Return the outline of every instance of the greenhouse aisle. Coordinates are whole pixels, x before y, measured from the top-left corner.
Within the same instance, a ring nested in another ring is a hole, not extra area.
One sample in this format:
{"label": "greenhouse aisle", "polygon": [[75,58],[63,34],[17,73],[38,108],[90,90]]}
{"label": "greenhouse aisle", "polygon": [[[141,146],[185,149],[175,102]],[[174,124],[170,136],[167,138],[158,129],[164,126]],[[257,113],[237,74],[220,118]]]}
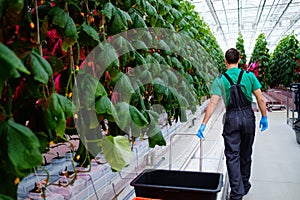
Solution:
{"label": "greenhouse aisle", "polygon": [[[300,146],[296,141],[295,133],[291,126],[287,124],[287,115],[285,110],[283,111],[278,111],[268,112],[269,126],[267,130],[262,133],[258,128],[259,121],[261,116],[260,112],[256,112],[257,124],[257,131],[253,149],[253,159],[251,181],[252,187],[248,194],[244,198],[244,200],[295,200],[299,199],[300,193]],[[225,160],[224,159],[220,152],[223,151],[223,140],[221,135],[222,129],[222,125],[223,105],[218,105],[218,111],[214,115],[212,120],[208,125],[208,129],[205,135],[203,165],[203,171],[217,171],[224,174],[226,178],[226,168],[224,165]],[[199,171],[199,150],[190,158],[190,162],[186,166],[184,170],[191,171]],[[218,200],[225,200],[227,184],[224,182],[222,190],[218,195]],[[195,128],[199,126],[202,116],[196,120]],[[132,199],[135,195],[130,198],[117,198],[120,199]],[[210,150],[212,148],[215,150]]]}
{"label": "greenhouse aisle", "polygon": [[[283,111],[278,111],[268,112],[269,126],[267,130],[262,133],[258,128],[259,121],[261,116],[260,112],[256,112],[257,125],[257,129],[255,141],[253,148],[253,159],[251,180],[252,187],[248,194],[244,198],[244,200],[297,200],[300,196],[300,146],[296,141],[295,133],[291,126],[287,124],[287,115],[285,110]],[[222,118],[218,112],[219,117],[209,128],[209,130],[206,134],[206,140],[221,134],[222,130],[221,121]],[[217,166],[213,166],[205,156],[203,160],[204,164],[204,171],[208,171],[215,170]],[[218,200],[225,200],[225,195],[221,192],[226,192],[226,188],[218,194]],[[197,170],[197,162],[195,163],[196,159],[188,168],[190,170]],[[214,147],[215,148],[223,146],[223,142]],[[223,174],[226,175],[226,167],[223,167]]]}
{"label": "greenhouse aisle", "polygon": [[[286,112],[268,112],[269,120],[269,128],[264,132],[257,131],[256,137],[254,145],[253,160],[251,181],[252,187],[247,196],[245,196],[244,200],[297,200],[300,196],[300,151],[300,145],[296,142],[295,133],[291,126],[287,124]],[[259,123],[260,113],[257,113],[257,123]]]}

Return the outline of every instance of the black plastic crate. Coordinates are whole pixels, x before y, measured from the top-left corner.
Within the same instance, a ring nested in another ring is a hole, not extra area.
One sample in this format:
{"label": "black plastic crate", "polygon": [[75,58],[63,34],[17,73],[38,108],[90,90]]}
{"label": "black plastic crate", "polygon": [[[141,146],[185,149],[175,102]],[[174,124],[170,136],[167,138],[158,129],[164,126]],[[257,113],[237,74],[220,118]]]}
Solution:
{"label": "black plastic crate", "polygon": [[223,174],[218,173],[200,172],[185,171],[169,170],[159,170],[147,169],[137,176],[129,185],[134,186],[135,192],[137,197],[155,198],[159,199],[170,200],[181,200],[192,199],[194,198],[200,200],[213,200],[217,199],[217,193],[221,190],[223,183]]}

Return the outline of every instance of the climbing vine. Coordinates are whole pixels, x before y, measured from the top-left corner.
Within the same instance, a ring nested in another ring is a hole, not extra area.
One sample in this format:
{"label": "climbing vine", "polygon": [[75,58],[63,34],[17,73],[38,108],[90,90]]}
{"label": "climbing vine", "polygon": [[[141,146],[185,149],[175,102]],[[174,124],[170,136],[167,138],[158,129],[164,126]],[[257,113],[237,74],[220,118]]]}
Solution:
{"label": "climbing vine", "polygon": [[238,67],[241,69],[242,69],[246,70],[247,68],[247,60],[245,52],[244,43],[244,41],[243,36],[241,32],[239,32],[236,44],[236,48],[239,50],[240,54],[240,59],[241,59]]}
{"label": "climbing vine", "polygon": [[289,87],[290,84],[294,82],[299,82],[299,65],[300,57],[299,46],[299,42],[293,33],[288,35],[287,35],[279,41],[278,45],[276,47],[271,57],[271,60],[270,71],[272,75],[272,79],[271,77],[270,82],[271,87],[276,87],[280,85],[281,84],[285,86],[285,87]]}
{"label": "climbing vine", "polygon": [[249,71],[253,71],[256,76],[261,83],[262,85],[262,90],[264,91],[268,89],[268,83],[271,77],[270,76],[270,57],[269,50],[267,47],[267,42],[264,34],[262,33],[261,33],[256,40],[256,42],[253,51],[251,55],[249,66]]}
{"label": "climbing vine", "polygon": [[[172,125],[173,121],[187,121],[185,110],[189,109],[194,112],[201,97],[208,94],[209,84],[219,71],[224,71],[223,54],[209,28],[193,9],[193,5],[186,1],[169,0],[165,1],[159,0],[96,1],[90,0],[1,0],[0,5],[0,61],[1,65],[0,82],[0,135],[2,143],[0,149],[0,173],[5,179],[1,182],[0,197],[17,199],[17,184],[43,162],[43,153],[48,152],[52,145],[64,142],[70,143],[75,161],[80,166],[87,167],[97,152],[102,152],[113,170],[118,171],[130,163],[131,155],[130,145],[138,138],[147,139],[151,148],[167,144],[157,123],[160,112],[154,109],[152,105],[160,104],[168,114],[168,123]],[[79,145],[76,150],[69,138],[75,135],[80,137]],[[119,85],[121,91],[128,91],[129,98],[113,89]],[[130,74],[139,75],[139,80],[130,80]],[[167,29],[169,34],[162,34],[156,30]],[[96,66],[106,66],[103,71]],[[144,84],[140,80],[147,80]]]}

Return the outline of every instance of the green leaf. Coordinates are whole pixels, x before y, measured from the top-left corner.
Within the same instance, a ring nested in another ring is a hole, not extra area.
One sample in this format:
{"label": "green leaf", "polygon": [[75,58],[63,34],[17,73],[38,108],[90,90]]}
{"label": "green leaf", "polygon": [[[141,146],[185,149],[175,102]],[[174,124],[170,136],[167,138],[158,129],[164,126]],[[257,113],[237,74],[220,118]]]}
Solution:
{"label": "green leaf", "polygon": [[161,72],[159,77],[160,77],[165,84],[168,85],[169,82],[168,75],[166,72],[167,71],[162,71],[164,72]]}
{"label": "green leaf", "polygon": [[162,146],[166,146],[166,142],[163,136],[161,131],[158,131],[158,129],[154,129],[157,131],[156,134],[153,135],[148,138],[149,147],[152,148],[156,147],[155,146],[155,145]]}
{"label": "green leaf", "polygon": [[102,10],[102,12],[107,19],[108,17],[108,23],[112,18],[112,16],[115,8],[113,4],[111,2],[107,2],[104,6]]}
{"label": "green leaf", "polygon": [[72,18],[62,9],[56,6],[54,7],[52,7],[48,14],[52,19],[52,23],[60,28],[63,34],[63,50],[65,50],[66,51],[68,47],[72,46],[77,40],[78,36],[75,23],[74,22]]}
{"label": "green leaf", "polygon": [[102,42],[103,46],[103,49],[98,51],[94,51],[91,53],[95,55],[92,56],[96,59],[95,66],[99,65],[99,68],[102,69],[106,69],[110,67],[115,66],[119,67],[120,65],[118,57],[119,57],[114,47],[107,42]]}
{"label": "green leaf", "polygon": [[175,32],[175,29],[173,25],[167,21],[166,20],[165,25],[164,27],[170,30]]}
{"label": "green leaf", "polygon": [[182,15],[177,9],[173,8],[171,9],[171,13],[176,20],[176,22],[178,22],[182,19]]}
{"label": "green leaf", "polygon": [[186,98],[179,94],[176,96],[179,103],[180,107],[182,110],[186,110],[188,108],[189,104]]}
{"label": "green leaf", "polygon": [[95,101],[95,99],[97,99],[101,97],[102,96],[107,96],[107,93],[103,85],[95,78],[92,75],[88,74],[84,74],[83,77],[79,83],[80,83],[79,88],[80,86],[80,94],[77,94],[78,96],[84,104],[80,106],[85,106],[86,108],[90,108],[90,107]]}
{"label": "green leaf", "polygon": [[148,50],[148,49],[147,45],[142,41],[140,40],[136,40],[132,42],[132,46],[137,50],[141,49],[144,50]]}
{"label": "green leaf", "polygon": [[120,32],[128,30],[128,21],[132,24],[130,16],[125,12],[122,10],[116,7],[113,11],[113,14],[111,19],[107,28],[108,30],[108,34],[110,35],[114,35],[120,33]]}
{"label": "green leaf", "polygon": [[171,51],[170,47],[168,46],[164,40],[159,40],[158,43],[158,47],[157,45],[158,48],[166,51],[169,52]]}
{"label": "green leaf", "polygon": [[153,123],[157,123],[157,120],[161,117],[159,116],[161,115],[156,112],[152,110],[146,110],[146,111],[149,115],[151,118],[150,123],[155,122]]}
{"label": "green leaf", "polygon": [[[156,63],[149,63],[148,66],[150,73],[151,71],[152,77],[152,78],[156,77],[161,72],[161,68],[159,63],[158,62],[157,60]],[[157,59],[152,58],[155,60]]]}
{"label": "green leaf", "polygon": [[56,6],[54,7],[52,7],[52,8],[49,12],[48,14],[53,17],[52,22],[55,25],[63,29],[65,29],[66,26],[68,22],[70,17],[69,16],[64,10]]}
{"label": "green leaf", "polygon": [[135,58],[135,62],[136,66],[142,66],[146,64],[146,62],[144,58],[141,54],[136,51],[134,52]]}
{"label": "green leaf", "polygon": [[154,55],[153,56],[159,63],[160,65],[161,63],[162,67],[164,66],[168,66],[168,64],[165,59],[162,55],[156,52],[152,54]]}
{"label": "green leaf", "polygon": [[156,78],[154,81],[153,88],[158,94],[165,94],[166,87],[166,83],[161,79],[160,78]]}
{"label": "green leaf", "polygon": [[[10,197],[5,195],[0,194],[0,199],[3,200],[12,200],[14,199]],[[0,0],[0,1],[1,1],[2,0]],[[0,17],[1,17],[1,16],[0,15]]]}
{"label": "green leaf", "polygon": [[145,117],[137,108],[131,105],[129,105],[129,110],[130,116],[132,120],[134,123],[135,124],[141,127],[143,127],[149,124],[148,120]]}
{"label": "green leaf", "polygon": [[108,115],[114,119],[116,121],[118,121],[118,118],[116,110],[114,106],[110,100],[107,96],[102,96],[100,100],[96,101],[95,106],[95,110],[97,114],[102,115]]}
{"label": "green leaf", "polygon": [[172,62],[173,66],[174,64],[175,69],[178,69],[176,70],[181,69],[183,68],[183,67],[181,63],[176,57],[173,57],[171,58]]}
{"label": "green leaf", "polygon": [[42,82],[42,83],[47,84],[50,77],[52,77],[53,73],[51,66],[47,60],[46,60],[40,55],[34,51],[31,51],[32,66],[31,67],[33,71],[35,81],[36,80]]}
{"label": "green leaf", "polygon": [[116,90],[123,95],[123,99],[126,100],[130,100],[130,96],[135,92],[130,80],[128,76],[128,75],[125,74],[121,72],[118,74],[119,78],[117,84],[115,88],[115,90]]}
{"label": "green leaf", "polygon": [[131,151],[129,142],[128,141],[125,137],[121,136],[111,137],[113,136],[108,136],[104,138],[103,137],[102,144],[104,156],[107,161],[110,165],[113,170],[118,171],[122,170],[122,169],[130,164],[131,160],[131,159],[133,155]]}
{"label": "green leaf", "polygon": [[172,14],[169,12],[168,14],[167,12],[166,18],[169,23],[173,23],[174,22],[174,18]]}
{"label": "green leaf", "polygon": [[161,16],[162,14],[162,16],[167,14],[167,13],[170,9],[169,5],[168,4],[160,3],[159,6],[158,11]]}
{"label": "green leaf", "polygon": [[130,18],[131,16],[133,28],[147,28],[147,26],[144,20],[140,15],[135,12],[131,12],[133,13],[130,13]]}
{"label": "green leaf", "polygon": [[171,70],[167,70],[166,72],[167,72],[169,78],[168,78],[169,80],[169,84],[172,86],[174,86],[178,84],[178,79],[175,73]]}
{"label": "green leaf", "polygon": [[146,70],[144,71],[139,75],[139,79],[145,84],[153,83],[152,82],[152,76],[150,72],[148,71],[150,70]]}
{"label": "green leaf", "polygon": [[128,126],[131,120],[130,117],[129,108],[129,104],[126,102],[120,102],[115,105],[116,111],[117,111],[118,119],[122,119],[123,120],[119,120],[117,123],[121,130],[122,129],[124,132],[125,130]]}
{"label": "green leaf", "polygon": [[113,37],[110,43],[118,53],[120,55],[124,55],[122,54],[127,53],[131,51],[134,51],[135,49],[132,44],[131,41],[129,41],[125,38],[121,36],[117,36],[119,37]]}
{"label": "green leaf", "polygon": [[113,37],[110,42],[111,45],[113,46],[119,56],[120,55],[122,58],[122,66],[127,66],[127,64],[131,62],[134,58],[133,53],[135,49],[132,44],[131,41],[129,41],[125,38],[119,35],[117,37]]}
{"label": "green leaf", "polygon": [[160,15],[155,16],[157,17],[156,20],[155,27],[164,27],[165,26],[165,22],[164,18]]}
{"label": "green leaf", "polygon": [[48,135],[43,132],[35,132],[35,134],[39,141],[40,145],[39,149],[41,153],[45,153],[49,151],[48,150],[47,148],[49,147],[49,139]]}
{"label": "green leaf", "polygon": [[151,27],[155,27],[157,22],[160,15],[156,14],[152,15],[150,15],[149,18],[151,19],[149,19]]}
{"label": "green leaf", "polygon": [[148,16],[151,16],[156,15],[157,12],[154,6],[152,6],[147,0],[146,2],[146,8],[145,9]]}
{"label": "green leaf", "polygon": [[[83,41],[86,45],[87,41],[93,41],[92,44],[94,46],[95,46],[100,43],[100,41],[97,31],[92,27],[88,25],[84,22],[80,27],[79,29],[82,34],[78,35],[80,36],[79,39],[83,38],[86,41]],[[96,44],[93,44],[94,43]]]}
{"label": "green leaf", "polygon": [[50,97],[48,98],[46,112],[46,116],[48,127],[51,130],[55,130],[58,136],[63,137],[65,132],[66,126],[66,118],[74,116],[73,115],[74,109],[71,101],[65,97],[61,95],[56,93],[52,93]]}
{"label": "green leaf", "polygon": [[[40,145],[38,140],[34,133],[28,128],[20,124],[14,122],[12,118],[7,121],[7,143],[8,151],[7,149],[8,155],[10,160],[14,166],[17,172],[19,172],[25,169],[29,169],[36,166],[41,165],[42,161],[42,156],[39,150]],[[18,174],[21,176],[23,174]]]}
{"label": "green leaf", "polygon": [[12,51],[7,47],[1,43],[0,44],[0,61],[2,68],[1,66],[0,81],[0,93],[2,93],[2,89],[4,82],[8,80],[10,78],[16,78],[20,77],[20,74],[17,72],[22,72],[26,74],[30,74],[30,73],[23,64],[20,59],[16,56],[14,52]]}

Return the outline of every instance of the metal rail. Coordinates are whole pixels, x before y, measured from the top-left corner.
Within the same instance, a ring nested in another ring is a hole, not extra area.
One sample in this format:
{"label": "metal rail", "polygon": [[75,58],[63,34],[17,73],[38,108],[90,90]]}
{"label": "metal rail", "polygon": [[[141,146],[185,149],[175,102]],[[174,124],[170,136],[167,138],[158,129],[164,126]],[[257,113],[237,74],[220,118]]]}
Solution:
{"label": "metal rail", "polygon": [[[196,134],[186,133],[175,133],[170,136],[170,142],[169,159],[169,170],[173,169],[172,168],[172,141],[174,137],[179,135],[186,136],[194,136],[195,138]],[[203,155],[203,144],[202,146],[203,139],[199,139],[200,156],[199,161],[199,171],[202,171],[202,167]]]}

